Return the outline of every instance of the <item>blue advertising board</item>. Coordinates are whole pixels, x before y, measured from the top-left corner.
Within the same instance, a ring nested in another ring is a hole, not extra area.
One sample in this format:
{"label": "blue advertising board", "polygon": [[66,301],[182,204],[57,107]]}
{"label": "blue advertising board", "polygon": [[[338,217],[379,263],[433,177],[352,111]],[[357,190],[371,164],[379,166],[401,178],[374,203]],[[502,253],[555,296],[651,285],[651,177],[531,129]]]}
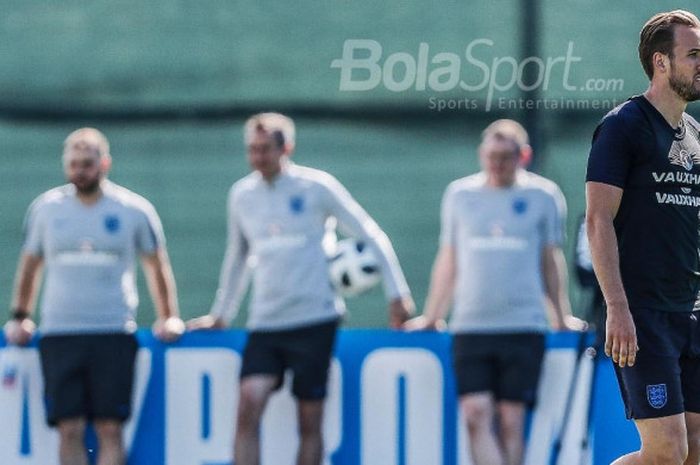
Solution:
{"label": "blue advertising board", "polygon": [[[450,335],[442,333],[406,333],[384,330],[341,330],[331,371],[324,423],[325,465],[470,465],[467,436],[457,410],[450,355]],[[144,329],[137,334],[141,345],[133,397],[134,413],[124,429],[130,465],[231,465],[241,353],[247,335],[241,330],[189,333],[176,343],[163,345]],[[525,465],[607,465],[614,458],[639,446],[633,424],[626,422],[609,361],[591,358],[583,349],[589,337],[573,333],[548,334],[547,350],[537,406],[530,414]],[[45,426],[40,366],[35,343],[26,348],[6,347],[0,341],[0,413],[0,463],[12,465],[58,465],[56,432]],[[262,423],[262,465],[293,465],[297,445],[295,404],[286,384],[271,400]],[[93,460],[96,453],[93,437],[86,440]]]}

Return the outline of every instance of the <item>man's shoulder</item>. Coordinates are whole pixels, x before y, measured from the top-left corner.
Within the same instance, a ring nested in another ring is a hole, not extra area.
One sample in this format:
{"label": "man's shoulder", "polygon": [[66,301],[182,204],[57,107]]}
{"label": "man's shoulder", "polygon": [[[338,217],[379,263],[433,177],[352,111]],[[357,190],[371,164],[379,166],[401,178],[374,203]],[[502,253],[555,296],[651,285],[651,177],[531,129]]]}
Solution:
{"label": "man's shoulder", "polygon": [[641,96],[634,96],[610,110],[602,119],[604,121],[608,119],[640,120],[644,118],[644,109],[645,97]]}
{"label": "man's shoulder", "polygon": [[602,127],[605,126],[621,133],[630,131],[634,128],[638,131],[639,125],[648,120],[645,114],[645,98],[642,96],[634,96],[611,110],[602,118],[596,128],[594,135],[594,139]]}
{"label": "man's shoulder", "polygon": [[327,172],[319,169],[301,165],[291,164],[288,169],[288,173],[295,181],[304,183],[320,185],[323,186],[328,187],[339,182],[334,176]]}
{"label": "man's shoulder", "polygon": [[559,186],[553,181],[543,176],[533,172],[523,170],[518,176],[520,187],[530,193],[534,198],[538,198],[541,202],[548,203],[554,203],[560,211],[566,212],[566,200],[564,195]]}
{"label": "man's shoulder", "polygon": [[134,192],[127,188],[109,181],[105,181],[103,188],[103,195],[111,202],[129,210],[151,213],[155,209],[151,202],[141,195]]}
{"label": "man's shoulder", "polygon": [[563,195],[561,190],[557,183],[552,180],[534,172],[524,170],[518,175],[522,177],[524,186],[531,189],[542,192],[544,194],[554,196]]}
{"label": "man's shoulder", "polygon": [[259,173],[254,171],[235,181],[232,185],[230,191],[244,190],[249,190],[257,186],[261,182],[261,177]]}
{"label": "man's shoulder", "polygon": [[75,190],[73,184],[67,184],[55,187],[41,194],[34,199],[29,208],[36,211],[42,208],[61,205],[64,202],[75,195]]}
{"label": "man's shoulder", "polygon": [[228,195],[229,201],[238,200],[242,196],[254,191],[261,186],[262,181],[262,177],[258,172],[254,171],[239,179],[232,184],[229,190]]}
{"label": "man's shoulder", "polygon": [[486,179],[485,173],[481,172],[477,173],[460,178],[453,181],[446,187],[446,194],[457,195],[455,194],[464,193],[477,192],[483,189],[485,185]]}

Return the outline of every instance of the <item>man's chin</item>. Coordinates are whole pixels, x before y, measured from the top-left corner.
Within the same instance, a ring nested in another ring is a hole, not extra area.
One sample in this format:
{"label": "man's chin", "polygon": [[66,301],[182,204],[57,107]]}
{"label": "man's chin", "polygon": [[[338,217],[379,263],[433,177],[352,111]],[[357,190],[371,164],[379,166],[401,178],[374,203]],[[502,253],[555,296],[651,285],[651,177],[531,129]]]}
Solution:
{"label": "man's chin", "polygon": [[98,183],[87,184],[79,183],[73,183],[78,193],[82,195],[90,195],[95,193],[99,190],[100,184]]}
{"label": "man's chin", "polygon": [[675,92],[677,96],[687,103],[694,102],[700,100],[700,85],[695,84],[691,85],[680,86],[676,87],[672,86],[673,91]]}
{"label": "man's chin", "polygon": [[696,82],[695,81],[691,87],[690,85],[688,91],[685,96],[686,97],[685,99],[688,103],[693,102],[700,100],[700,83]]}

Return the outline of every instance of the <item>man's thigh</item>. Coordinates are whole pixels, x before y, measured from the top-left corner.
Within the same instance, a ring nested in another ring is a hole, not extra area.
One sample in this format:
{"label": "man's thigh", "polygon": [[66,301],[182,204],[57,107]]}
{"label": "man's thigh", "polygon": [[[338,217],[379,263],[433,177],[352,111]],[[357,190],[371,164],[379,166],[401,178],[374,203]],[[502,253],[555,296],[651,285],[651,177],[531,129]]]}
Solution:
{"label": "man's thigh", "polygon": [[130,334],[104,334],[90,336],[91,347],[90,352],[88,378],[88,393],[90,410],[89,418],[124,421],[130,416],[136,356],[138,351],[138,344],[135,337]]}
{"label": "man's thigh", "polygon": [[456,334],[453,338],[453,360],[459,396],[481,392],[491,392],[496,400],[505,400],[530,404],[534,402],[544,354],[544,335],[539,333],[508,333],[504,334]]}
{"label": "man's thigh", "polygon": [[129,417],[135,360],[138,345],[134,336],[126,334],[78,334],[74,335],[50,335],[42,337],[39,343],[42,371],[44,379],[45,403],[48,424],[54,426],[62,419],[83,417],[88,419],[99,418],[113,419],[122,421]]}
{"label": "man's thigh", "polygon": [[503,335],[498,347],[499,369],[499,378],[497,391],[495,396],[497,400],[521,403],[531,407],[535,404],[545,352],[545,335],[540,333],[515,333]]}
{"label": "man's thigh", "polygon": [[627,417],[639,420],[664,417],[680,414],[686,410],[686,402],[698,403],[685,395],[697,390],[693,383],[699,381],[697,364],[690,361],[684,362],[683,352],[690,334],[690,313],[677,313],[654,310],[634,309],[633,314],[639,349],[633,367],[621,367],[614,365],[615,370],[626,411]]}
{"label": "man's thigh", "polygon": [[329,372],[336,336],[338,324],[337,320],[316,324],[295,331],[285,345],[284,356],[286,365],[293,373],[292,394],[301,401],[313,402],[322,400],[326,397]]}
{"label": "man's thigh", "polygon": [[85,381],[86,375],[88,350],[83,338],[75,336],[54,336],[48,335],[40,338],[39,347],[42,372],[44,383],[44,395],[47,423],[52,426],[56,426],[60,420],[72,418],[87,417],[89,411],[87,403],[87,387]]}
{"label": "man's thigh", "polygon": [[313,401],[325,398],[329,367],[334,345],[338,321],[334,320],[287,330],[251,333],[244,351],[240,377],[242,381],[251,376],[268,375],[277,378],[276,390],[282,385],[285,370],[290,369],[293,374],[292,393],[299,399]]}

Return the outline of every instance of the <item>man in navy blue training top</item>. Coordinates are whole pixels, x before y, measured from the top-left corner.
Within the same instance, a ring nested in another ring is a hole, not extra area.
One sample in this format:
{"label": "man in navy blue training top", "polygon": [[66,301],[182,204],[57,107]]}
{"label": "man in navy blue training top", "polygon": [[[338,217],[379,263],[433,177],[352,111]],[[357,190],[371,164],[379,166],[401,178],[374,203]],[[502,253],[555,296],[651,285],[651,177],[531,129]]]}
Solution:
{"label": "man in navy blue training top", "polygon": [[632,98],[608,113],[595,131],[588,166],[586,189],[588,234],[595,271],[603,292],[607,308],[605,353],[613,359],[628,417],[634,419],[642,441],[642,449],[617,459],[612,465],[662,464],[667,465],[698,465],[700,457],[700,311],[694,311],[700,285],[699,229],[700,197],[700,125],[684,112],[688,103],[700,99],[700,21],[693,13],[677,10],[655,15],[644,26],[640,35],[639,54],[642,65],[651,82],[645,93]]}

